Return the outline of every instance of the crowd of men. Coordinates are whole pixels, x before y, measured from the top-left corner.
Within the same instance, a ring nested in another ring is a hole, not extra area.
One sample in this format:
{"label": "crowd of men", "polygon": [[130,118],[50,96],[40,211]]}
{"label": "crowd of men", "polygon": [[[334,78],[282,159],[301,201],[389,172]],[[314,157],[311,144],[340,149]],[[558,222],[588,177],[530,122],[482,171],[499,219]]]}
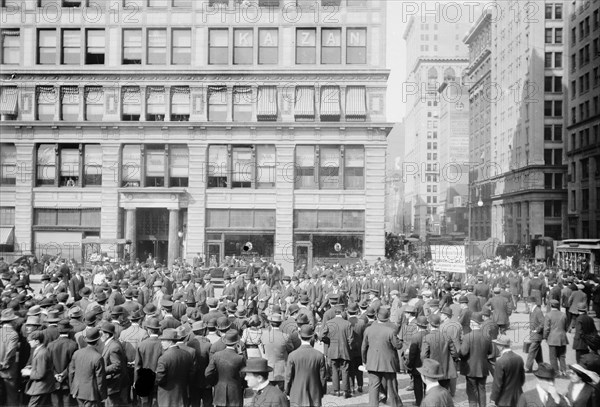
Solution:
{"label": "crowd of men", "polygon": [[[210,270],[185,263],[167,267],[152,263],[96,262],[85,277],[81,268],[63,260],[45,268],[40,289],[30,289],[28,263],[8,265],[0,260],[1,305],[0,328],[0,406],[127,406],[240,406],[251,396],[253,406],[321,406],[326,394],[348,399],[368,391],[369,405],[403,406],[398,390],[398,376],[409,375],[416,406],[452,406],[459,377],[465,377],[469,406],[487,406],[486,383],[492,381],[491,401],[498,406],[597,406],[600,400],[600,341],[592,315],[600,316],[600,286],[594,273],[579,274],[538,265],[516,269],[493,262],[464,275],[435,272],[429,263],[358,262],[354,267],[324,266],[286,276],[281,267],[265,261],[224,270],[222,295],[216,295]],[[510,318],[523,298],[530,323],[525,327],[511,325]],[[516,335],[525,335],[526,360],[511,350]],[[558,376],[572,380],[566,395],[558,394],[553,383]],[[538,384],[533,391],[522,393],[526,374],[534,374]],[[567,367],[565,356],[574,349],[577,363]],[[543,361],[542,342],[549,347],[550,364]],[[317,341],[323,346],[323,352],[314,348]],[[571,345],[567,335],[574,332]],[[366,374],[369,388],[364,388]]]}

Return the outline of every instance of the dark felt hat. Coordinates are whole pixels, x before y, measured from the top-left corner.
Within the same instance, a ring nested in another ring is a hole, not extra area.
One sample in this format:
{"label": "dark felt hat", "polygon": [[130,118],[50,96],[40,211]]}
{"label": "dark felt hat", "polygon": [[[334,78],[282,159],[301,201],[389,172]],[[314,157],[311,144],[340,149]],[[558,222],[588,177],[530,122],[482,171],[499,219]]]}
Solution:
{"label": "dark felt hat", "polygon": [[274,370],[268,366],[268,360],[261,358],[249,358],[246,363],[245,367],[241,369],[241,373],[268,373]]}

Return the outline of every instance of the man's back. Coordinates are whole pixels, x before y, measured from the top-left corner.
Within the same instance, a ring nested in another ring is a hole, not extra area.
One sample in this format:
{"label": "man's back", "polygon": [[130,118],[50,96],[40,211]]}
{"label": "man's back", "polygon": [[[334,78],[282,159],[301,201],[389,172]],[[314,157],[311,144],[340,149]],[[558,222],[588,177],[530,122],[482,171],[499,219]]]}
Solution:
{"label": "man's back", "polygon": [[288,356],[288,364],[286,370],[286,377],[285,384],[286,394],[290,395],[290,406],[321,406],[321,402],[326,390],[326,363],[324,355],[320,352],[314,349],[309,345],[303,345]]}
{"label": "man's back", "polygon": [[487,377],[489,372],[488,357],[492,355],[494,351],[491,339],[486,338],[481,329],[474,329],[473,331],[465,335],[461,345],[460,354],[462,358],[460,368],[460,373],[465,376],[470,377],[477,377],[482,378]]}
{"label": "man's back", "polygon": [[365,363],[368,371],[381,372],[388,372],[390,373],[399,371],[399,362],[397,350],[401,347],[401,343],[395,334],[394,330],[385,324],[377,321],[366,329],[363,337],[362,352],[363,363]]}
{"label": "man's back", "polygon": [[70,363],[69,374],[70,390],[74,398],[84,400],[98,402],[107,398],[107,387],[104,361],[101,355],[95,347],[88,345],[74,353]]}
{"label": "man's back", "polygon": [[520,356],[511,351],[504,353],[497,359],[492,386],[491,400],[501,406],[515,406],[522,392],[522,387],[525,381],[524,361]]}

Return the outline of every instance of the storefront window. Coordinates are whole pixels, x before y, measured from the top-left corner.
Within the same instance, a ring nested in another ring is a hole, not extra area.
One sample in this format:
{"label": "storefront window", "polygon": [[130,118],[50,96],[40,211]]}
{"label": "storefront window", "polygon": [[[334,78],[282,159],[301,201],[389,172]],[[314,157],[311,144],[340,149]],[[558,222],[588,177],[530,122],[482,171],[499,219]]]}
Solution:
{"label": "storefront window", "polygon": [[296,189],[313,189],[316,187],[315,182],[315,146],[308,146],[300,145],[296,147],[295,172],[295,179]]}
{"label": "storefront window", "polygon": [[256,235],[250,234],[246,235],[230,234],[225,234],[225,238],[224,255],[230,257],[235,255],[236,258],[253,257],[264,257],[271,260],[273,257],[275,234],[264,234]]}
{"label": "storefront window", "polygon": [[342,225],[342,211],[322,211],[318,211],[317,224],[318,229],[341,229]]}
{"label": "storefront window", "polygon": [[363,236],[355,235],[344,236],[336,235],[313,235],[313,257],[316,259],[339,258],[361,258],[363,251]]}

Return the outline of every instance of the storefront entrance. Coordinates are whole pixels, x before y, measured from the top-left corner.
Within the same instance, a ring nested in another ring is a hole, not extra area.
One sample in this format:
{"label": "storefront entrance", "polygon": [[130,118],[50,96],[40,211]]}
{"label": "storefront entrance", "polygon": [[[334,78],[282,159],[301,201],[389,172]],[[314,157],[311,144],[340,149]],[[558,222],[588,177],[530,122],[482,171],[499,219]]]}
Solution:
{"label": "storefront entrance", "polygon": [[167,209],[161,208],[138,208],[136,217],[137,243],[137,256],[141,262],[148,260],[150,256],[159,263],[166,264],[168,257],[168,241],[169,219],[169,213]]}
{"label": "storefront entrance", "polygon": [[313,249],[312,244],[309,240],[308,242],[297,242],[295,246],[295,251],[294,255],[295,263],[295,270],[301,269],[310,271],[312,269]]}

